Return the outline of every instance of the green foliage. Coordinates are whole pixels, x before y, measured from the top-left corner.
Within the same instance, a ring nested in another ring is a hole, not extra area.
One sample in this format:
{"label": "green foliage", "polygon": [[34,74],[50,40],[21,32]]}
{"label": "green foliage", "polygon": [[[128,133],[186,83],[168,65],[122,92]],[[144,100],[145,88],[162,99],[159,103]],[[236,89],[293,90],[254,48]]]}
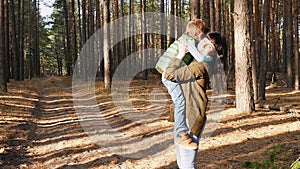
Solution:
{"label": "green foliage", "polygon": [[281,150],[281,146],[282,145],[278,144],[273,148],[271,148],[271,149],[267,151],[268,156],[269,154],[268,158],[264,159],[264,161],[262,162],[256,161],[252,162],[248,161],[244,163],[244,166],[248,168],[257,169],[279,169],[279,167],[275,165],[275,161],[278,154],[279,154]]}

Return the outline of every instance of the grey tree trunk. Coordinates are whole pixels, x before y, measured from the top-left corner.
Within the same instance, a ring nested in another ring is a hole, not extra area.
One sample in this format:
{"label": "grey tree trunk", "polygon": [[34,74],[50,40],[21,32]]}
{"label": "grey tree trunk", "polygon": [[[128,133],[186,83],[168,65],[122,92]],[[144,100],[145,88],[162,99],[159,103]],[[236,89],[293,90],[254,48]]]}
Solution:
{"label": "grey tree trunk", "polygon": [[234,8],[235,14],[234,19],[235,39],[235,43],[236,61],[235,66],[236,74],[235,72],[236,82],[236,108],[242,111],[251,112],[255,109],[253,97],[252,78],[251,72],[252,72],[251,66],[250,31],[250,24],[248,3],[247,0],[234,1]]}

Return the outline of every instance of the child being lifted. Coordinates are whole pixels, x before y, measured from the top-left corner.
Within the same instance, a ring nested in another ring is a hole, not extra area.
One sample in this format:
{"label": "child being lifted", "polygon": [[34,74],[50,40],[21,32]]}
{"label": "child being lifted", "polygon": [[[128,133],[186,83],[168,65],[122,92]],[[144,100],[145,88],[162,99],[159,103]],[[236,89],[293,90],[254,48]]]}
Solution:
{"label": "child being lifted", "polygon": [[[198,142],[193,142],[192,135],[189,129],[193,126],[188,126],[186,115],[186,104],[187,104],[181,87],[181,83],[184,83],[185,78],[181,78],[176,72],[166,72],[170,65],[162,65],[162,59],[169,60],[171,63],[174,58],[169,58],[168,49],[162,57],[156,66],[158,70],[162,71],[162,81],[165,86],[168,90],[173,102],[174,106],[174,117],[175,121],[174,128],[174,138],[175,144],[178,144],[188,149],[198,149]],[[208,29],[203,21],[199,19],[197,19],[189,22],[187,25],[185,34],[180,37],[177,42],[177,51],[173,54],[175,58],[183,61],[181,66],[183,67],[193,62],[210,62],[218,57],[218,54],[215,47],[216,44],[212,44],[211,40],[215,42],[217,40],[209,39]],[[206,119],[207,118],[203,118],[204,124]],[[192,75],[194,70],[190,70]],[[198,42],[197,48],[195,47]],[[171,67],[170,70],[174,70]],[[194,77],[195,79],[198,77]]]}

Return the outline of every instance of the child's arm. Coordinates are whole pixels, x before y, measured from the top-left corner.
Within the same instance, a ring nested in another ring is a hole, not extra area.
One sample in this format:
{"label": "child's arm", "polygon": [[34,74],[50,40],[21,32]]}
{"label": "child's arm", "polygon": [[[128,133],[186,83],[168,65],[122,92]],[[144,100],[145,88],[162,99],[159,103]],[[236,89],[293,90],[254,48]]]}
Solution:
{"label": "child's arm", "polygon": [[199,52],[194,43],[192,40],[188,40],[187,44],[187,48],[188,50],[192,55],[198,62],[208,62],[212,61],[212,57],[210,56],[205,55]]}

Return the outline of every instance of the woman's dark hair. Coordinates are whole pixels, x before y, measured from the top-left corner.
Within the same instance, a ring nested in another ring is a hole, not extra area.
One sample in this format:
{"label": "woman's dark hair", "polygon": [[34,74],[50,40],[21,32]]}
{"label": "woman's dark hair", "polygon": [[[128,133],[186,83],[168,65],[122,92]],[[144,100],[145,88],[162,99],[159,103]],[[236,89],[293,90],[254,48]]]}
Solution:
{"label": "woman's dark hair", "polygon": [[215,47],[217,52],[220,57],[221,55],[220,60],[224,63],[226,62],[227,54],[227,44],[226,39],[223,35],[222,37],[221,34],[217,32],[209,32],[207,35],[208,37],[211,41]]}
{"label": "woman's dark hair", "polygon": [[215,47],[219,55],[223,55],[224,53],[224,48],[226,48],[226,40],[225,38],[221,36],[221,34],[217,32],[211,32],[207,34],[207,35]]}

